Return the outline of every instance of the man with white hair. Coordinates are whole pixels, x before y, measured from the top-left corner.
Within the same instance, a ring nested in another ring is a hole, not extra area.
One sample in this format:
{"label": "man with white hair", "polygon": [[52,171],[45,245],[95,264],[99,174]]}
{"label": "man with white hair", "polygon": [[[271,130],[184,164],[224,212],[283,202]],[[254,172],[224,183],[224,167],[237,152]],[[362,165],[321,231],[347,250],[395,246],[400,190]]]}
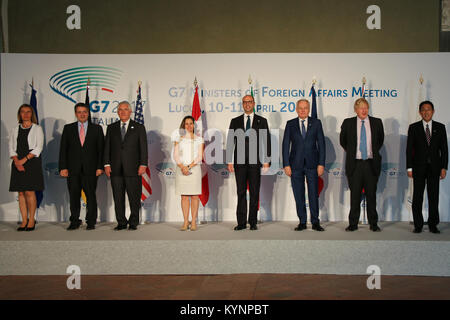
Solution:
{"label": "man with white hair", "polygon": [[[129,224],[129,230],[136,230],[139,223],[139,217],[140,201],[142,190],[142,176],[145,172],[148,161],[146,129],[144,125],[138,123],[130,119],[132,111],[130,105],[126,100],[119,103],[117,111],[120,120],[112,124],[108,125],[105,142],[104,159],[105,174],[111,178],[116,217],[118,224],[114,230],[119,230],[126,229]],[[128,221],[126,218],[125,212],[125,192],[127,193],[130,205],[131,213]]]}

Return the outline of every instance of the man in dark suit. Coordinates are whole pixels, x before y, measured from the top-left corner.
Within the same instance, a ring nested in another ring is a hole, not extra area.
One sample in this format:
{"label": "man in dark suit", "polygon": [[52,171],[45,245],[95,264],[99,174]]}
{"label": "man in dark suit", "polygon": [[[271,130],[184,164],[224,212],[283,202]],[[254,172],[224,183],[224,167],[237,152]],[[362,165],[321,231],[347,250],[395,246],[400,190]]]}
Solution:
{"label": "man in dark suit", "polygon": [[320,120],[309,117],[310,105],[308,100],[304,99],[300,99],[297,103],[296,111],[298,115],[295,119],[289,120],[286,124],[282,145],[283,165],[285,174],[290,177],[293,191],[296,203],[297,213],[300,223],[294,230],[299,231],[306,229],[306,222],[307,218],[305,202],[305,187],[304,182],[306,177],[308,188],[308,195],[312,227],[313,230],[320,231],[325,230],[320,226],[318,196],[318,177],[322,175],[324,171],[325,159],[325,143],[322,125]]}
{"label": "man in dark suit", "polygon": [[257,216],[261,176],[261,167],[263,167],[263,171],[267,172],[269,168],[271,149],[269,130],[268,124],[266,119],[254,113],[255,100],[251,95],[245,95],[242,100],[244,114],[232,119],[230,123],[227,139],[227,155],[228,170],[235,173],[238,201],[236,214],[238,224],[233,230],[242,230],[247,228],[247,206],[246,193],[248,184],[250,195],[250,205],[248,219],[250,226],[250,230],[257,230]]}
{"label": "man in dark suit", "polygon": [[86,194],[87,208],[86,218],[87,224],[87,230],[95,229],[97,217],[97,206],[96,195],[97,179],[103,172],[103,158],[104,138],[103,129],[98,125],[88,121],[89,113],[89,106],[83,103],[77,103],[75,106],[75,115],[78,121],[65,125],[63,131],[60,144],[59,163],[59,167],[60,175],[67,178],[67,182],[70,198],[70,208],[71,212],[69,230],[77,229],[81,225],[80,214],[80,205],[81,189]]}
{"label": "man in dark suit", "polygon": [[444,124],[432,120],[434,112],[434,105],[429,101],[424,101],[419,105],[419,110],[422,120],[410,125],[408,130],[407,149],[407,164],[408,176],[413,179],[413,199],[412,206],[414,225],[413,233],[418,233],[422,232],[424,222],[422,212],[423,198],[425,183],[427,186],[427,190],[429,209],[428,225],[431,233],[440,233],[437,227],[439,220],[439,213],[438,209],[439,197],[439,180],[445,178],[448,167],[448,149],[446,129]]}
{"label": "man in dark suit", "polygon": [[[132,111],[130,105],[126,100],[119,103],[117,111],[120,120],[112,124],[108,125],[105,143],[104,159],[105,171],[106,175],[111,178],[116,217],[118,224],[114,230],[119,230],[126,229],[129,223],[129,230],[136,230],[139,222],[139,216],[140,202],[142,190],[142,176],[145,172],[148,160],[146,130],[144,126],[130,119]],[[128,221],[126,218],[125,212],[125,192],[127,193],[130,205],[131,213]]]}
{"label": "man in dark suit", "polygon": [[345,119],[341,127],[340,139],[340,143],[346,152],[346,163],[345,168],[351,195],[351,206],[349,216],[349,225],[345,231],[354,231],[358,229],[358,224],[360,216],[360,206],[362,189],[364,189],[367,202],[367,212],[370,229],[375,232],[381,231],[377,224],[378,220],[376,208],[376,192],[378,180],[381,170],[381,156],[379,152],[384,142],[384,131],[381,119],[368,116],[369,108],[369,104],[367,100],[363,98],[355,100],[354,109],[357,116]]}

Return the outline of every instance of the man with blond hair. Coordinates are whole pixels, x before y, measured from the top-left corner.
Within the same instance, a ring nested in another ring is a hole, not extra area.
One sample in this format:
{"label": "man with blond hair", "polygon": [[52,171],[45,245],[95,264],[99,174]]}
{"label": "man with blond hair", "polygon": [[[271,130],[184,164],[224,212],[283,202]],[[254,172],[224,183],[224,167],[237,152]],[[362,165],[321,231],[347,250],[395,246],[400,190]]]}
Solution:
{"label": "man with blond hair", "polygon": [[360,98],[355,101],[354,110],[357,116],[345,119],[341,126],[340,143],[346,152],[346,160],[345,169],[351,195],[351,204],[349,216],[349,225],[345,231],[354,231],[358,229],[358,224],[360,216],[361,191],[364,189],[367,202],[367,213],[370,229],[375,232],[381,231],[377,224],[378,220],[378,215],[376,209],[376,192],[378,180],[381,170],[381,156],[379,152],[384,142],[384,131],[381,119],[369,116],[369,102],[364,98]]}

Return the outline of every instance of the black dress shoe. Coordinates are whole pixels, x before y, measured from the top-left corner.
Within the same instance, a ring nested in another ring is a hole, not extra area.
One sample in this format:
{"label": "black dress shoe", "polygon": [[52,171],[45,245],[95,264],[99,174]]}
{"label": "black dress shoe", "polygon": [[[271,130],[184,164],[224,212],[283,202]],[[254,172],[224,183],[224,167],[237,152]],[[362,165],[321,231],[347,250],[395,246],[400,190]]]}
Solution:
{"label": "black dress shoe", "polygon": [[127,228],[127,225],[118,225],[113,229],[116,230],[123,230]]}
{"label": "black dress shoe", "polygon": [[318,222],[317,224],[313,224],[312,229],[318,231],[324,231],[324,230],[320,225]]}
{"label": "black dress shoe", "polygon": [[257,226],[255,225],[251,225],[250,228],[250,230],[258,230]]}
{"label": "black dress shoe", "polygon": [[371,231],[375,232],[379,232],[382,230],[377,226],[379,225],[371,225],[370,228]]}
{"label": "black dress shoe", "polygon": [[79,228],[81,224],[79,223],[70,223],[69,228],[68,226],[67,230],[75,230]]}
{"label": "black dress shoe", "polygon": [[354,231],[358,229],[358,226],[356,225],[350,225],[344,230],[347,231]]}
{"label": "black dress shoe", "polygon": [[429,226],[429,231],[436,234],[439,234],[440,232],[436,226]]}
{"label": "black dress shoe", "polygon": [[86,230],[94,230],[95,229],[95,225],[89,225],[88,223]]}
{"label": "black dress shoe", "polygon": [[246,226],[236,225],[238,226],[234,227],[234,231],[235,229],[236,231],[246,229]]}
{"label": "black dress shoe", "polygon": [[413,233],[421,233],[422,232],[422,228],[414,228]]}
{"label": "black dress shoe", "polygon": [[132,230],[137,230],[137,226],[133,225],[129,225],[129,228],[127,229]]}
{"label": "black dress shoe", "polygon": [[301,223],[293,230],[297,231],[301,231],[307,229],[306,222],[305,224],[301,224]]}

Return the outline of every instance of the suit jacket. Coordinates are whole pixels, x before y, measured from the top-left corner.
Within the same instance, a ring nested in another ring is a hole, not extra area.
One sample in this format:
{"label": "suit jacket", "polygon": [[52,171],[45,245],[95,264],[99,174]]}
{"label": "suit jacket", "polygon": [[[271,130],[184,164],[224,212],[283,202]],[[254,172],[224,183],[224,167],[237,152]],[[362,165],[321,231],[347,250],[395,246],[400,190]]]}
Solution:
{"label": "suit jacket", "polygon": [[446,129],[444,124],[432,120],[432,129],[430,146],[427,144],[425,131],[421,120],[410,125],[408,130],[407,147],[406,151],[407,161],[407,168],[417,169],[418,167],[430,164],[434,175],[440,175],[441,169],[448,169],[448,149]]}
{"label": "suit jacket", "polygon": [[[252,129],[256,131],[257,144],[256,148],[257,154],[257,164],[262,166],[262,163],[270,163],[271,149],[271,145],[270,134],[267,120],[264,117],[254,114],[252,125]],[[231,130],[229,130],[227,138],[227,151],[226,155],[227,163],[231,163],[231,153],[234,148],[233,156],[234,154],[234,163],[238,165],[238,153],[240,148],[236,145],[238,141],[236,136],[231,134]],[[244,133],[245,132],[244,123],[244,116],[243,114],[232,119],[229,128],[235,131],[241,128]],[[250,138],[245,138],[245,160],[251,160],[252,158],[248,153],[255,149],[250,144],[253,140]],[[263,158],[259,157],[262,151]],[[265,131],[259,131],[265,128]]]}
{"label": "suit jacket", "polygon": [[322,125],[320,120],[308,117],[308,126],[305,139],[302,136],[298,117],[288,121],[286,125],[282,145],[283,167],[289,166],[294,170],[302,169],[305,167],[309,169],[317,168],[318,165],[325,166],[325,143]]}
{"label": "suit jacket", "polygon": [[104,156],[104,165],[109,164],[111,167],[111,176],[137,176],[139,166],[147,166],[148,164],[147,139],[145,126],[130,119],[129,125],[123,141],[121,137],[120,120],[112,124],[108,125],[105,143]]}
{"label": "suit jacket", "polygon": [[59,170],[68,169],[69,171],[69,175],[76,175],[80,174],[94,176],[96,175],[96,170],[99,169],[103,170],[103,160],[104,138],[103,130],[101,126],[93,123],[88,124],[87,132],[83,146],[81,146],[78,129],[78,122],[74,122],[64,126],[64,127],[61,139],[59,157]]}
{"label": "suit jacket", "polygon": [[[352,176],[356,165],[357,135],[357,117],[354,117],[345,119],[341,126],[340,140],[340,144],[346,152],[346,163],[345,168],[347,176]],[[374,175],[379,176],[381,171],[381,156],[379,152],[384,142],[384,128],[381,119],[369,116],[371,134],[372,150],[373,158],[371,162],[371,165]]]}

